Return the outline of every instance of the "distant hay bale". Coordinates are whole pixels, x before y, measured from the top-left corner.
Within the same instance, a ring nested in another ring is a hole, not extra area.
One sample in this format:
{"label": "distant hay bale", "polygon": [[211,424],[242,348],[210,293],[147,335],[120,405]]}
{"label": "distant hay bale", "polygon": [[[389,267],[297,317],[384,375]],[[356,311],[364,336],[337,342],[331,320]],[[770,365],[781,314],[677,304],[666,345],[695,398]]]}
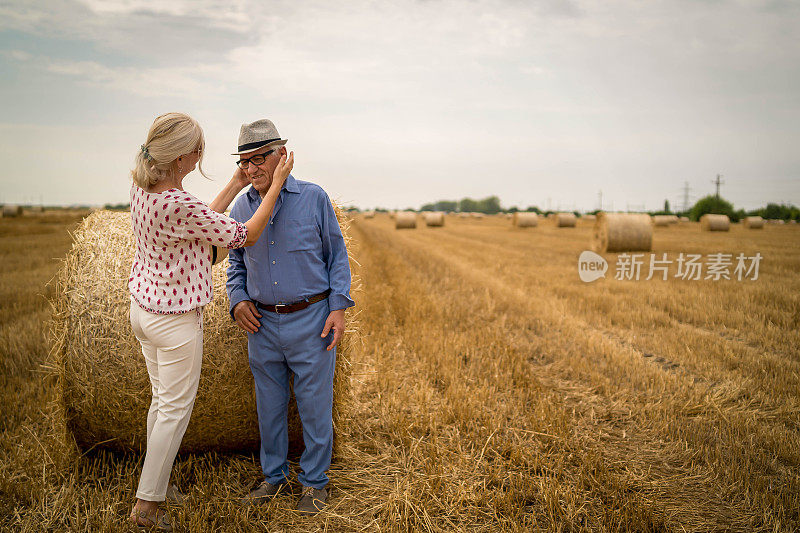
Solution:
{"label": "distant hay bale", "polygon": [[706,231],[729,231],[730,227],[730,220],[727,215],[715,214],[706,214],[700,217],[701,230]]}
{"label": "distant hay bale", "polygon": [[663,227],[678,223],[680,221],[676,215],[654,215],[652,218],[653,225],[659,227]]}
{"label": "distant hay bale", "polygon": [[459,212],[459,217],[462,218],[468,218],[470,217],[470,213],[466,212],[461,212],[460,214]]}
{"label": "distant hay bale", "polygon": [[679,216],[679,222],[682,223],[686,223],[691,221],[689,217],[685,216],[681,216],[680,218]]}
{"label": "distant hay bale", "polygon": [[580,217],[580,220],[587,222],[592,222],[593,224],[596,220],[596,215],[592,214],[587,214]]}
{"label": "distant hay bale", "polygon": [[392,220],[394,220],[396,218],[397,212],[393,210],[391,211],[389,211],[389,215]]}
{"label": "distant hay bale", "polygon": [[538,227],[538,215],[534,212],[516,212],[513,214],[512,225],[518,227]]}
{"label": "distant hay bale", "polygon": [[781,219],[766,219],[766,223],[768,224],[775,225],[780,225],[785,224],[785,220]]}
{"label": "distant hay bale", "polygon": [[753,229],[764,229],[765,222],[763,218],[759,216],[748,216],[743,219],[742,223],[744,228]]}
{"label": "distant hay bale", "polygon": [[20,205],[10,204],[3,205],[2,213],[4,217],[16,217],[22,215],[22,208]]}
{"label": "distant hay bale", "polygon": [[425,212],[424,215],[424,219],[427,226],[432,227],[440,227],[444,226],[445,222],[445,217],[443,212]]}
{"label": "distant hay bale", "polygon": [[416,228],[416,220],[417,216],[415,212],[409,211],[402,212],[397,212],[395,216],[395,229],[409,229]]}
{"label": "distant hay bale", "polygon": [[[142,451],[146,444],[146,418],[151,397],[150,384],[140,345],[133,334],[129,319],[130,297],[127,284],[134,252],[134,243],[129,214],[100,211],[87,216],[74,233],[74,242],[55,280],[50,338],[52,343],[50,367],[56,374],[66,425],[81,448],[103,447],[120,451]],[[229,303],[225,287],[227,258],[212,269],[214,300],[204,308],[204,352],[198,393],[189,425],[181,446],[182,452],[257,450],[260,446],[253,377],[249,368],[246,334],[237,327],[229,315]],[[334,430],[344,419],[349,405],[350,355],[357,340],[357,325],[348,318],[348,331],[337,349],[334,389]],[[290,449],[293,456],[302,449],[302,430],[293,398],[288,412]],[[343,233],[348,241],[348,220],[336,207]]]}
{"label": "distant hay bale", "polygon": [[561,213],[556,213],[554,219],[556,227],[575,227],[577,222],[577,218],[574,213],[568,212],[559,212]]}
{"label": "distant hay bale", "polygon": [[483,213],[477,212],[473,212],[469,214],[473,218],[477,218],[481,219],[484,218],[485,214]]}
{"label": "distant hay bale", "polygon": [[646,251],[651,251],[653,230],[649,214],[631,213],[608,213],[602,212],[597,215],[593,233],[592,249],[598,253],[611,252]]}
{"label": "distant hay bale", "polygon": [[375,217],[375,211],[368,211],[364,212],[364,218],[370,219]]}

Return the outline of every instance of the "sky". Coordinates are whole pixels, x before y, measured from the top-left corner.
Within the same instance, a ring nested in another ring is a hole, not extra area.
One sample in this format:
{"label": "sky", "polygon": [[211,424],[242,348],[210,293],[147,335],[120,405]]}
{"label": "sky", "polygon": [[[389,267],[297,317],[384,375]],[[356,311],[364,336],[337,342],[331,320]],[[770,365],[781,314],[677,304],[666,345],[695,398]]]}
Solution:
{"label": "sky", "polygon": [[564,1],[395,1],[116,0],[3,0],[0,4],[0,203],[101,204],[128,202],[132,161],[155,117],[169,111],[185,112],[199,121],[206,135],[205,169],[210,181],[196,172],[185,178],[184,188],[209,202],[232,176],[240,124],[269,117],[295,153],[294,177],[320,184],[334,201],[363,208],[414,208],[441,199],[499,197],[502,205],[551,209],[656,210],[668,200],[674,209],[715,192],[714,178],[722,174],[721,195],[739,208],[752,209],[770,202],[800,204],[800,2],[774,0]]}

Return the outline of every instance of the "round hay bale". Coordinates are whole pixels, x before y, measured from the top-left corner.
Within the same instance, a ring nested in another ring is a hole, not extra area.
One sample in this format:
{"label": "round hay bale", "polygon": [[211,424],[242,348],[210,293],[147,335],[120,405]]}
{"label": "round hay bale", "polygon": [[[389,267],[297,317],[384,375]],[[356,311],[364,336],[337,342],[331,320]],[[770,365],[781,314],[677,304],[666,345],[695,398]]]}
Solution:
{"label": "round hay bale", "polygon": [[22,208],[20,205],[10,204],[4,204],[2,211],[4,217],[16,217],[22,215]]}
{"label": "round hay bale", "polygon": [[660,227],[664,227],[668,226],[672,224],[676,224],[679,220],[676,215],[656,215],[652,216],[652,226]]}
{"label": "round hay bale", "polygon": [[369,219],[374,218],[375,216],[375,211],[367,211],[365,212],[364,213],[364,218]]}
{"label": "round hay bale", "polygon": [[700,217],[701,230],[706,231],[729,231],[730,227],[730,220],[727,215],[715,214],[706,214]]}
{"label": "round hay bale", "polygon": [[538,215],[534,212],[515,212],[513,215],[512,224],[516,227],[538,227]]}
{"label": "round hay bale", "polygon": [[460,214],[459,212],[459,217],[462,218],[468,218],[470,217],[470,213],[466,212],[461,212]]}
{"label": "round hay bale", "polygon": [[686,216],[683,216],[679,217],[679,222],[682,223],[686,223],[691,222],[690,218]]}
{"label": "round hay bale", "polygon": [[556,213],[554,219],[556,227],[576,227],[577,218],[574,213],[568,212]]}
{"label": "round hay bale", "polygon": [[745,228],[752,229],[764,229],[765,222],[763,218],[759,216],[748,216],[743,219],[742,223]]}
{"label": "round hay bale", "polygon": [[485,214],[483,213],[477,212],[473,212],[469,214],[472,218],[476,218],[480,219],[484,218]]}
{"label": "round hay bale", "polygon": [[440,227],[444,226],[445,222],[445,217],[443,212],[428,212],[424,214],[424,219],[427,226],[432,227]]}
{"label": "round hay bale", "polygon": [[630,213],[606,213],[602,212],[597,215],[593,233],[592,249],[598,253],[611,252],[644,251],[650,251],[652,247],[652,241],[653,231],[650,216],[646,214]]}
{"label": "round hay bale", "polygon": [[596,220],[596,215],[592,214],[587,214],[580,217],[582,221],[594,223]]}
{"label": "round hay bale", "polygon": [[390,219],[394,220],[396,218],[397,212],[393,210],[391,211],[389,211],[389,213]]}
{"label": "round hay bale", "polygon": [[409,211],[405,211],[403,212],[397,212],[395,216],[395,229],[411,229],[416,228],[416,213]]}
{"label": "round hay bale", "polygon": [[782,219],[766,219],[765,223],[772,225],[780,225],[785,224],[785,221]]}
{"label": "round hay bale", "polygon": [[[130,297],[127,284],[135,247],[129,213],[98,211],[85,218],[74,234],[74,242],[55,281],[50,337],[52,343],[50,368],[56,373],[66,426],[81,449],[100,447],[121,451],[142,451],[146,444],[146,419],[151,397],[150,384],[140,345],[133,334],[129,319]],[[212,268],[214,299],[204,309],[204,352],[198,392],[191,419],[180,450],[186,452],[258,450],[260,446],[253,378],[248,364],[247,337],[230,318],[225,284],[228,258]],[[349,360],[357,327],[349,318],[348,331],[338,346],[335,373],[333,419],[335,433],[349,406],[351,364]],[[302,430],[294,399],[290,399],[289,417],[290,451],[293,457],[303,449]],[[342,218],[340,222],[345,239],[349,220]]]}

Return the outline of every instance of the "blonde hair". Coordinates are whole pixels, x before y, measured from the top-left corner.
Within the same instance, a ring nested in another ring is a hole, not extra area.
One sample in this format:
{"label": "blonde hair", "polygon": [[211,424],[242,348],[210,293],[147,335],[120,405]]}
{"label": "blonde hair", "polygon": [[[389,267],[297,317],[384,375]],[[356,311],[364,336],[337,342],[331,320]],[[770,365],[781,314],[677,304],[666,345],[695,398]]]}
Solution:
{"label": "blonde hair", "polygon": [[141,188],[145,189],[170,176],[173,171],[173,166],[178,157],[200,149],[200,155],[198,166],[199,172],[207,178],[202,168],[204,146],[204,137],[202,129],[194,119],[185,114],[172,112],[158,116],[154,121],[148,133],[147,140],[140,148],[135,159],[135,166],[131,174],[134,183]]}

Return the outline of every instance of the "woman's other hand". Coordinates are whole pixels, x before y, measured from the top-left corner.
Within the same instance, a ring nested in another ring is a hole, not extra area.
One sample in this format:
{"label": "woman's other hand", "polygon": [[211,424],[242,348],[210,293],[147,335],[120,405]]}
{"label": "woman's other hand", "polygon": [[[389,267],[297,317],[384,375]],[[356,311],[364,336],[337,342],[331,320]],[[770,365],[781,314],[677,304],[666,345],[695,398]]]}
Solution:
{"label": "woman's other hand", "polygon": [[281,156],[281,158],[275,169],[270,189],[280,190],[285,182],[293,167],[294,158],[293,151],[289,153],[288,160],[285,156]]}

